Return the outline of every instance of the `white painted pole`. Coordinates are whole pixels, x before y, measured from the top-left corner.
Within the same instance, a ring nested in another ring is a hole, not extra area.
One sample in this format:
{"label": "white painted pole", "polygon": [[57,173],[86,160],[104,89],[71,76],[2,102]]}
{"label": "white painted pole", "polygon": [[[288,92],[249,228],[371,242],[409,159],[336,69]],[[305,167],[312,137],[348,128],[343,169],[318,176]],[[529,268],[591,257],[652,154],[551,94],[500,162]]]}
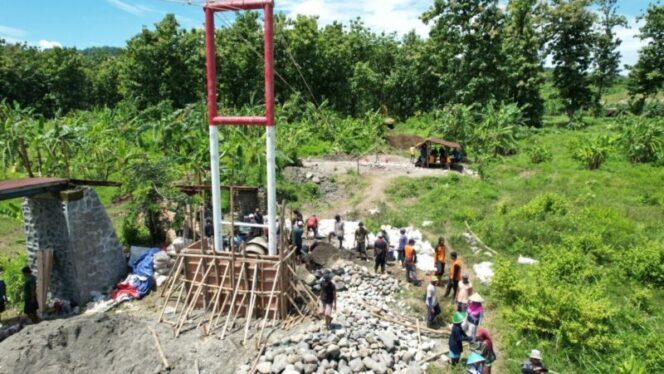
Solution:
{"label": "white painted pole", "polygon": [[273,256],[277,255],[277,232],[276,217],[277,213],[276,194],[276,171],[275,148],[275,126],[266,126],[266,142],[267,164],[267,206],[268,210],[267,214],[268,218],[269,235],[268,244],[269,255]]}
{"label": "white painted pole", "polygon": [[221,202],[220,176],[219,153],[218,128],[217,126],[209,126],[210,150],[212,185],[213,224],[214,230],[214,250],[218,252],[223,251],[222,225]]}

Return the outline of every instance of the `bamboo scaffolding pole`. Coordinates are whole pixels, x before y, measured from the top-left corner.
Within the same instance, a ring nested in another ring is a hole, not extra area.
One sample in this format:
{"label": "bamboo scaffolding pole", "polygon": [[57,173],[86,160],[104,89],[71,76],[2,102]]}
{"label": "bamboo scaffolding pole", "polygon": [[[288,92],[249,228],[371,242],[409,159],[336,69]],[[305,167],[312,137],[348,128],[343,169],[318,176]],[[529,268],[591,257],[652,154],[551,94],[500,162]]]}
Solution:
{"label": "bamboo scaffolding pole", "polygon": [[[187,291],[187,294],[184,300],[184,305],[180,316],[175,320],[179,322],[182,318],[183,313],[184,314],[186,310],[187,300],[189,300],[192,291],[194,287],[195,286],[191,285],[190,286]],[[197,266],[196,270],[194,273],[194,277],[197,275],[200,269],[202,263],[202,259],[200,259]],[[186,264],[185,266],[185,270],[187,268]],[[186,284],[186,282],[182,284]]]}
{"label": "bamboo scaffolding pole", "polygon": [[[265,313],[260,330],[258,341],[262,338],[263,332],[265,328],[269,313],[272,303],[273,297],[276,289],[277,281],[273,282],[273,286],[268,300],[268,306],[265,312]],[[282,266],[281,262],[277,267],[276,274],[278,276],[281,270]],[[276,314],[276,309],[275,312]]]}
{"label": "bamboo scaffolding pole", "polygon": [[[159,322],[163,321],[163,316],[164,314],[169,301],[172,295],[174,284],[170,287],[170,288],[168,292],[159,316],[158,321]],[[184,287],[184,283],[180,283],[181,287],[180,288]],[[179,297],[178,295],[178,301],[179,299],[180,295]]]}
{"label": "bamboo scaffolding pole", "polygon": [[[279,258],[271,256],[265,256],[259,257],[255,255],[251,254],[247,254],[244,259],[241,257],[235,259],[241,263],[248,263],[252,264],[257,263],[274,264],[279,261]],[[214,255],[196,253],[190,252],[181,252],[179,256],[190,258],[199,259],[203,258],[210,259],[226,259],[231,260],[231,256],[224,254],[212,254]]]}
{"label": "bamboo scaffolding pole", "polygon": [[166,358],[163,350],[158,336],[156,332],[152,327],[148,326],[147,327],[147,328],[154,338],[155,344],[163,364],[165,370],[169,370],[170,366]]}
{"label": "bamboo scaffolding pole", "polygon": [[[211,329],[213,319],[220,299],[223,292],[223,288],[219,287],[213,296],[214,302],[213,308],[210,314],[210,318],[208,324],[208,325],[205,331],[206,335],[208,334]],[[227,266],[224,272],[223,278],[221,280],[221,284],[222,282],[222,285],[226,278],[228,272],[228,268]],[[216,268],[216,264],[215,262],[215,266]]]}
{"label": "bamboo scaffolding pole", "polygon": [[194,308],[196,304],[203,289],[205,289],[205,282],[212,268],[208,267],[201,281],[194,297],[192,301],[190,302],[188,307],[185,307],[186,313],[182,317],[179,323],[179,326],[176,331],[175,337],[179,336],[180,331],[182,328],[188,316]]}
{"label": "bamboo scaffolding pole", "polygon": [[[230,321],[232,312],[230,311],[234,310],[234,306],[237,295],[237,292],[239,288],[239,283],[240,279],[238,279],[238,281],[236,285],[235,290],[233,293],[228,315],[227,314],[226,322],[222,330],[221,339],[225,338],[224,337]],[[240,272],[240,277],[241,279],[243,272],[244,274],[244,266],[242,266]]]}
{"label": "bamboo scaffolding pole", "polygon": [[258,278],[257,279],[258,271],[258,266],[255,266],[252,284],[252,291],[250,300],[249,305],[249,309],[245,315],[245,319],[246,319],[244,335],[243,343],[246,347],[246,344],[249,328],[254,311],[255,304],[256,298],[256,294],[254,293],[256,286]]}
{"label": "bamboo scaffolding pole", "polygon": [[[235,195],[235,190],[232,185],[230,188],[230,208],[231,230],[231,238],[230,242],[231,254],[231,285],[235,283],[235,266],[236,250],[234,241],[235,231],[235,224],[234,226],[235,218],[235,211],[234,202],[235,198],[234,193]],[[232,309],[234,306],[231,306]]]}
{"label": "bamboo scaffolding pole", "polygon": [[296,310],[300,316],[304,316],[304,315],[300,309],[297,305],[297,303],[293,300],[291,296],[286,293],[286,297],[295,308]]}
{"label": "bamboo scaffolding pole", "polygon": [[[410,323],[405,322],[385,316],[382,316],[374,312],[370,313],[375,317],[383,320],[389,322],[401,325],[417,332],[417,327]],[[449,332],[440,331],[431,329],[430,328],[420,327],[420,331],[432,334],[445,336],[449,336]]]}
{"label": "bamboo scaffolding pole", "polygon": [[167,279],[167,283],[162,288],[160,292],[160,297],[163,297],[164,295],[165,290],[170,288],[174,285],[178,275],[179,275],[181,270],[182,264],[184,262],[184,258],[179,256],[178,257],[175,266],[172,267]]}
{"label": "bamboo scaffolding pole", "polygon": [[174,314],[177,313],[177,309],[179,305],[181,300],[182,300],[182,296],[186,287],[186,285],[182,282],[178,296],[176,300],[176,304],[174,308],[175,308]]}

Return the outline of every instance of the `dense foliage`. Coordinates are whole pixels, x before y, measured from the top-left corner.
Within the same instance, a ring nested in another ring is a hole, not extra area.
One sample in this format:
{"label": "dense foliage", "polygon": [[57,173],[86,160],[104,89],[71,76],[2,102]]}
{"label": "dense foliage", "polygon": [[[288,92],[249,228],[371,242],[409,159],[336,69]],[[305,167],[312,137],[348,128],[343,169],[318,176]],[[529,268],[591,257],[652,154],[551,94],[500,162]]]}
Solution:
{"label": "dense foliage", "polygon": [[[535,0],[510,0],[504,9],[497,0],[436,1],[421,18],[432,26],[430,36],[424,39],[412,32],[400,37],[395,34],[375,34],[358,19],[347,25],[335,23],[321,27],[315,17],[298,16],[294,19],[276,15],[275,38],[277,101],[283,104],[295,97],[318,106],[327,101],[328,107],[344,115],[361,116],[370,111],[401,118],[456,104],[514,103],[523,110],[525,124],[540,126],[544,103],[540,94],[544,82],[543,62],[550,55],[554,66],[552,79],[567,114],[593,107],[593,103],[611,84],[616,74],[619,42],[613,29],[624,21],[615,14],[615,1],[600,1],[602,13],[598,23],[589,0],[553,0],[549,4]],[[146,28],[129,40],[125,48],[93,48],[80,51],[72,48],[39,49],[0,41],[0,100],[18,103],[48,117],[74,110],[104,106],[113,107],[126,100],[141,109],[167,101],[178,109],[203,100],[205,92],[203,33],[200,29],[182,30],[173,15],[167,15],[152,29]],[[260,103],[262,99],[262,27],[258,12],[240,13],[231,25],[221,17],[221,27],[217,31],[217,55],[219,100],[223,108],[239,108]],[[649,41],[632,73],[632,92],[636,95],[655,95],[662,86],[661,6],[652,5],[648,10],[641,36]]]}
{"label": "dense foliage", "polygon": [[[661,190],[664,170],[649,163],[631,163],[620,142],[612,143],[602,168],[590,171],[578,166],[573,159],[575,149],[568,146],[578,139],[593,138],[595,134],[604,134],[613,139],[620,139],[623,124],[597,126],[580,130],[547,128],[530,133],[526,139],[518,142],[516,155],[488,164],[485,171],[488,177],[482,181],[454,176],[413,180],[404,178],[393,183],[387,192],[395,206],[380,214],[391,224],[405,225],[431,219],[433,227],[451,226],[446,232],[454,249],[461,252],[465,263],[487,261],[494,262],[495,275],[489,287],[479,287],[491,307],[499,311],[491,323],[501,334],[501,355],[508,358],[503,371],[518,372],[519,357],[525,357],[534,346],[542,350],[548,367],[560,373],[658,372],[664,369],[664,315],[663,311],[664,235],[660,222],[664,217],[664,195]],[[468,221],[484,242],[499,252],[498,257],[471,252],[461,234],[467,230],[463,221]],[[519,255],[539,260],[536,265],[520,265],[515,262]],[[529,160],[542,150],[549,154],[543,159]],[[644,119],[636,117],[621,119],[635,125]],[[434,229],[428,237],[437,236],[439,230]]]}
{"label": "dense foliage", "polygon": [[647,41],[647,45],[639,52],[639,59],[635,66],[630,70],[630,92],[638,98],[641,103],[648,97],[660,92],[664,89],[664,6],[661,5],[651,4],[648,8],[644,17],[644,24],[641,30],[640,39]]}
{"label": "dense foliage", "polygon": [[[367,222],[371,228],[387,222],[400,227],[431,219],[434,228],[471,222],[486,242],[498,250],[490,299],[505,327],[501,350],[511,357],[521,357],[531,345],[542,349],[558,372],[627,372],[664,370],[663,294],[664,278],[663,216],[664,107],[659,101],[644,102],[663,90],[662,6],[650,5],[640,34],[648,41],[627,83],[645,116],[632,116],[620,107],[618,119],[609,126],[583,117],[585,110],[598,109],[601,97],[615,88],[617,60],[615,27],[623,24],[615,11],[615,0],[599,0],[599,18],[588,0],[509,0],[505,8],[496,0],[436,0],[422,18],[433,28],[428,39],[411,32],[402,37],[371,32],[360,20],[320,26],[315,17],[276,17],[277,105],[277,165],[279,171],[304,156],[338,154],[358,156],[383,150],[386,115],[401,119],[395,132],[439,137],[460,142],[482,179],[451,177],[398,180],[386,193],[395,199]],[[126,242],[152,244],[162,242],[164,229],[180,225],[162,221],[163,207],[176,212],[189,200],[172,185],[208,183],[209,157],[202,30],[182,30],[170,14],[151,29],[145,28],[122,48],[42,49],[0,42],[0,159],[3,177],[44,175],[120,181],[129,211],[122,227]],[[226,114],[256,114],[262,110],[262,24],[258,13],[246,12],[217,31],[219,108]],[[264,185],[264,129],[224,126],[220,130],[222,177],[223,184]],[[305,194],[316,197],[316,185],[296,186],[279,177],[278,194],[292,201]],[[0,261],[10,279],[25,260],[24,256],[11,263]],[[517,254],[538,258],[539,264],[528,267],[514,264]],[[1,205],[0,214],[15,218],[21,216],[18,205]],[[551,56],[554,69],[545,72],[543,60]],[[564,116],[542,118],[544,113]]]}

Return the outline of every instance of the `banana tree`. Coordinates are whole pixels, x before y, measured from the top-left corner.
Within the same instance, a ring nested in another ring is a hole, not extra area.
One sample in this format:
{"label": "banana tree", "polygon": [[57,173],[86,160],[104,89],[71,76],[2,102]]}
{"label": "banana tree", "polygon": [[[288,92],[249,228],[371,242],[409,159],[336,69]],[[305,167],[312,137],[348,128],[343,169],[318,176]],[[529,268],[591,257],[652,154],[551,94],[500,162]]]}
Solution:
{"label": "banana tree", "polygon": [[22,108],[16,103],[12,106],[3,103],[0,107],[0,119],[2,119],[2,128],[0,134],[0,143],[3,162],[6,170],[9,166],[14,165],[20,160],[23,167],[30,177],[34,177],[29,151],[29,142],[25,139],[30,139],[32,134],[34,121],[32,119],[34,111],[30,108]]}

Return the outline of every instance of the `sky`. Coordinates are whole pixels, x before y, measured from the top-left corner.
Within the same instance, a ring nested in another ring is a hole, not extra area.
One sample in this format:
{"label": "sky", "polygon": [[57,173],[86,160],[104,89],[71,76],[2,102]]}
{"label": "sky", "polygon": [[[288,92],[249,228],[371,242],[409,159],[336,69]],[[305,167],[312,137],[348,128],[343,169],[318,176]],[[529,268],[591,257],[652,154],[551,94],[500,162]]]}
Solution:
{"label": "sky", "polygon": [[[50,48],[58,46],[85,48],[95,46],[124,46],[126,41],[145,27],[151,27],[168,13],[174,13],[182,27],[186,28],[201,27],[203,22],[202,9],[194,4],[200,4],[204,0],[189,0],[193,5],[184,4],[187,0],[33,0],[0,0],[0,37],[10,42],[23,42],[43,48]],[[395,32],[400,35],[413,30],[425,37],[428,33],[428,27],[419,20],[419,16],[432,4],[433,0],[275,0],[276,11],[291,16],[298,14],[318,16],[320,24],[324,25],[336,20],[346,22],[360,16],[368,27],[377,32]],[[617,35],[623,40],[620,50],[623,64],[634,64],[638,58],[638,51],[643,42],[637,37],[639,25],[636,18],[655,0],[618,0],[619,12],[627,17],[630,28],[618,28]],[[232,13],[224,16],[229,23],[233,17]]]}

